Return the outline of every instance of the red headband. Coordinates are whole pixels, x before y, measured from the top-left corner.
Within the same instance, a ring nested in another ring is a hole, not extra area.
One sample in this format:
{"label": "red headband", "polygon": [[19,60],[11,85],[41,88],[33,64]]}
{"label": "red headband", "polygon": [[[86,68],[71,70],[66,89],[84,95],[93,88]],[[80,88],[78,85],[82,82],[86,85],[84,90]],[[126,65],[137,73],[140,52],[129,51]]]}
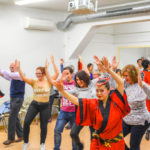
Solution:
{"label": "red headband", "polygon": [[[110,77],[110,76],[106,78],[98,78],[100,79],[96,82],[96,86],[100,86],[106,84],[108,81],[109,83]],[[106,81],[102,83],[97,83],[102,80],[106,80]]]}

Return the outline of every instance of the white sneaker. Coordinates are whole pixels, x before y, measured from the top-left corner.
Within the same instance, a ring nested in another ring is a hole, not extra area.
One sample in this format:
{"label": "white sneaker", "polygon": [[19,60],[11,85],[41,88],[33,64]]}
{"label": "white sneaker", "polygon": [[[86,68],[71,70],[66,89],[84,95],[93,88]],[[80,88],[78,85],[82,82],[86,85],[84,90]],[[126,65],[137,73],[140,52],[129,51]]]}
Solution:
{"label": "white sneaker", "polygon": [[23,150],[27,150],[28,146],[29,148],[29,143],[24,143],[22,149]]}
{"label": "white sneaker", "polygon": [[45,144],[43,143],[41,144],[40,145],[40,150],[47,150],[45,148]]}

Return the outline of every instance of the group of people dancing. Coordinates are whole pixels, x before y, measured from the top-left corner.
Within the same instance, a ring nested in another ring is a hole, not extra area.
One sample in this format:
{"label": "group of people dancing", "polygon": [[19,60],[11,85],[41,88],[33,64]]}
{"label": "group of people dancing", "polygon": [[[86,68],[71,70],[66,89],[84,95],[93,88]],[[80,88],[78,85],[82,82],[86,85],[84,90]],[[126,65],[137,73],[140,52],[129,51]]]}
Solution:
{"label": "group of people dancing", "polygon": [[[72,150],[84,150],[84,145],[80,140],[79,134],[84,126],[89,126],[91,139],[90,150],[140,150],[141,141],[145,133],[148,129],[150,125],[149,103],[150,97],[150,76],[148,79],[150,68],[150,61],[145,59],[141,59],[141,63],[144,69],[139,69],[134,64],[127,65],[121,70],[118,69],[118,63],[115,56],[110,64],[106,56],[101,58],[95,56],[93,58],[101,75],[96,76],[89,71],[90,65],[86,66],[81,56],[78,56],[83,69],[74,74],[74,69],[70,66],[63,67],[61,77],[58,79],[60,73],[53,56],[51,56],[50,59],[53,66],[54,73],[52,76],[49,71],[49,61],[45,60],[45,66],[36,68],[35,72],[37,79],[28,78],[22,70],[19,59],[10,65],[10,71],[0,70],[0,75],[11,82],[10,91],[10,101],[11,103],[9,120],[8,125],[8,139],[3,144],[7,145],[24,140],[22,150],[27,150],[29,146],[29,140],[30,126],[33,120],[38,113],[40,114],[40,127],[41,131],[40,138],[40,149],[45,150],[45,143],[47,132],[48,121],[51,115],[51,108],[49,100],[51,87],[55,86],[62,96],[61,109],[58,115],[54,131],[54,150],[60,150],[61,142],[61,135],[66,124],[70,122],[71,128],[70,135],[72,139]],[[19,111],[23,103],[25,90],[25,83],[29,84],[33,89],[33,100],[30,105],[26,114],[23,129],[21,126],[18,116]],[[130,149],[125,143],[124,139],[130,132]],[[15,132],[16,132],[19,139],[15,140]]]}

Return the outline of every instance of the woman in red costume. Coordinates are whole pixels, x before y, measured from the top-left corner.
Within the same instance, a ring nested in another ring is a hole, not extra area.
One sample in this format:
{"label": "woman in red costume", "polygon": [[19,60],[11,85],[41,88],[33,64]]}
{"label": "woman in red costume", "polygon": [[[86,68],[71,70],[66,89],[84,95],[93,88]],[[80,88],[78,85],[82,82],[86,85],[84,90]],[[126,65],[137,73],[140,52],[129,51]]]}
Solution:
{"label": "woman in red costume", "polygon": [[99,79],[99,80],[96,85],[96,93],[97,99],[79,99],[76,97],[70,94],[65,91],[61,82],[53,82],[53,83],[62,94],[64,96],[73,103],[77,105],[76,123],[82,126],[92,126],[96,130],[93,134],[93,138],[91,142],[90,150],[125,150],[125,144],[122,132],[122,118],[129,113],[130,109],[128,104],[126,95],[124,92],[124,84],[122,79],[114,72],[109,68],[109,63],[106,57],[103,57],[102,62],[99,60],[98,62],[101,68],[105,69],[113,78],[116,82],[118,87],[114,90],[110,90],[109,79],[107,78]]}

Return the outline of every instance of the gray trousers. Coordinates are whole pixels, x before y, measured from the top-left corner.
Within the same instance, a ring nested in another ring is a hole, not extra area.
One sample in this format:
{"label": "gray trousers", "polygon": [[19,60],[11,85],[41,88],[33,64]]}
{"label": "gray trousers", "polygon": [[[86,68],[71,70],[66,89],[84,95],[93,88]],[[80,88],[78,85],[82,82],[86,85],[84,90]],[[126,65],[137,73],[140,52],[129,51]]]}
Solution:
{"label": "gray trousers", "polygon": [[19,138],[22,137],[23,137],[23,129],[21,125],[20,121],[18,117],[18,114],[22,105],[24,99],[22,98],[11,98],[10,103],[10,112],[8,124],[8,140],[15,140],[15,131],[16,133]]}

